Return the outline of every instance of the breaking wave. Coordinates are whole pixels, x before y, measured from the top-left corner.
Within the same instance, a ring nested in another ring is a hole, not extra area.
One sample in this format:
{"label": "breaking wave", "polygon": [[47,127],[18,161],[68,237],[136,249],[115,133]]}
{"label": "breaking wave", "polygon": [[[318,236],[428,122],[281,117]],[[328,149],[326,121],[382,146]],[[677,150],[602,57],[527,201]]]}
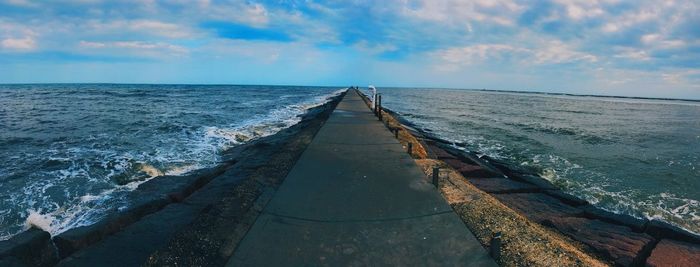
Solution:
{"label": "breaking wave", "polygon": [[[17,167],[0,165],[0,200],[0,205],[10,208],[0,210],[0,240],[4,240],[32,226],[43,229],[54,235],[72,228],[89,225],[105,217],[110,210],[128,207],[127,195],[142,183],[156,177],[166,175],[179,176],[198,169],[219,165],[221,152],[254,139],[272,135],[299,122],[301,115],[311,108],[324,104],[345,90],[290,88],[269,90],[265,96],[257,95],[266,89],[250,88],[244,92],[235,92],[237,96],[250,101],[228,100],[218,100],[202,92],[189,92],[202,103],[195,112],[186,110],[172,114],[154,114],[127,122],[126,125],[139,125],[138,128],[114,129],[101,129],[84,137],[61,138],[43,143],[49,149],[24,151],[9,144],[0,144],[14,155],[0,153],[0,159],[14,160]],[[147,90],[124,92],[117,90],[106,95],[138,101],[132,97],[142,98],[167,96],[169,92],[152,93]],[[93,116],[96,120],[114,123],[128,115],[115,115],[108,118]],[[208,105],[207,101],[228,105],[227,109],[220,112]],[[187,99],[182,105],[192,105],[193,99]],[[217,93],[232,93],[220,89]],[[96,94],[105,95],[98,90]],[[234,110],[232,114],[225,110]],[[14,184],[7,179],[14,179]]]}

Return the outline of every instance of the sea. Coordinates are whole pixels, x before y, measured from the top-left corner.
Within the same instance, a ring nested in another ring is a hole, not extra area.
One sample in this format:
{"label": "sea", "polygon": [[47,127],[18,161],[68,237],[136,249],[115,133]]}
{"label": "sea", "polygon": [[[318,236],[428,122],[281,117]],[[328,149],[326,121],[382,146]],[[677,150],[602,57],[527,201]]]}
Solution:
{"label": "sea", "polygon": [[[5,240],[33,225],[56,235],[69,229],[94,223],[105,217],[110,209],[127,207],[129,203],[126,196],[144,181],[162,175],[183,175],[191,171],[218,165],[223,151],[257,138],[273,134],[298,122],[300,115],[310,108],[324,103],[344,89],[336,87],[201,85],[48,84],[0,85],[0,240]],[[427,132],[455,143],[455,147],[490,156],[535,171],[565,191],[585,199],[597,206],[613,212],[663,220],[700,234],[700,102],[696,101],[503,92],[453,89],[379,88],[384,105]]]}
{"label": "sea", "polygon": [[477,90],[389,88],[379,88],[383,105],[432,135],[454,142],[455,147],[491,157],[535,171],[566,192],[582,198],[603,209],[640,218],[659,219],[700,234],[700,101],[683,100],[564,95],[556,94],[504,92]]}
{"label": "sea", "polygon": [[215,166],[220,162],[223,151],[254,139],[273,134],[298,122],[300,115],[310,108],[324,103],[344,89],[336,87],[193,85],[60,84],[30,84],[26,85],[0,85],[0,240],[5,240],[33,225],[48,231],[54,235],[72,228],[92,224],[106,216],[107,211],[129,206],[126,195],[148,179],[164,175],[178,176],[197,169]]}

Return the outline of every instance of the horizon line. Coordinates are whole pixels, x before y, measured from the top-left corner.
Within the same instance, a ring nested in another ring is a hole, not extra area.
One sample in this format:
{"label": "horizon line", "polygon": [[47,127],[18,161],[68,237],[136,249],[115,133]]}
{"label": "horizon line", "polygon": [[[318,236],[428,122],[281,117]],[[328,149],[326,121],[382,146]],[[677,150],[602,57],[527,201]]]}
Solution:
{"label": "horizon line", "polygon": [[[623,95],[606,95],[584,94],[579,94],[559,92],[552,92],[538,91],[498,89],[476,88],[436,87],[399,86],[374,86],[379,88],[400,89],[430,89],[453,90],[462,90],[486,92],[516,93],[527,94],[552,95],[566,96],[585,97],[618,98],[628,99],[651,100],[681,101],[694,102],[700,102],[700,98],[680,98],[658,97],[627,96]],[[276,86],[281,87],[285,86],[296,87],[335,87],[350,88],[350,87],[338,85],[306,85],[284,84],[246,84],[224,83],[136,83],[104,82],[27,82],[25,83],[0,83],[0,86],[7,85],[68,85],[72,84],[93,85],[168,85],[207,86]],[[362,88],[367,86],[357,86]]]}

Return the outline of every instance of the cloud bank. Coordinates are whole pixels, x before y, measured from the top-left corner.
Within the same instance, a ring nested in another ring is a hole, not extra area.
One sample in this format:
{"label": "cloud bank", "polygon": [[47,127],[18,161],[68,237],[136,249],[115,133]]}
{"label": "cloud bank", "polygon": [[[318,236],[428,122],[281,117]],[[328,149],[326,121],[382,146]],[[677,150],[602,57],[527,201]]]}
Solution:
{"label": "cloud bank", "polygon": [[700,98],[700,6],[697,1],[552,0],[512,1],[508,0],[444,1],[419,0],[353,1],[247,1],[221,0],[121,1],[75,0],[33,1],[0,1],[0,82],[66,82],[231,83],[325,85],[374,84],[388,86],[479,88],[546,91],[591,94]]}

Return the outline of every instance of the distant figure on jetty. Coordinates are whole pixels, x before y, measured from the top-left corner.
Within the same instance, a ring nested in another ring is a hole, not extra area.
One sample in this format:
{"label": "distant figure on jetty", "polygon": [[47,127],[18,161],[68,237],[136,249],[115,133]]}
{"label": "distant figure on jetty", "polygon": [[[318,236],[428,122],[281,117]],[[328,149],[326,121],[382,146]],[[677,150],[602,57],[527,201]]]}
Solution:
{"label": "distant figure on jetty", "polygon": [[371,90],[372,104],[372,109],[375,109],[376,103],[376,98],[377,92],[376,88],[372,85],[370,85],[367,87]]}

